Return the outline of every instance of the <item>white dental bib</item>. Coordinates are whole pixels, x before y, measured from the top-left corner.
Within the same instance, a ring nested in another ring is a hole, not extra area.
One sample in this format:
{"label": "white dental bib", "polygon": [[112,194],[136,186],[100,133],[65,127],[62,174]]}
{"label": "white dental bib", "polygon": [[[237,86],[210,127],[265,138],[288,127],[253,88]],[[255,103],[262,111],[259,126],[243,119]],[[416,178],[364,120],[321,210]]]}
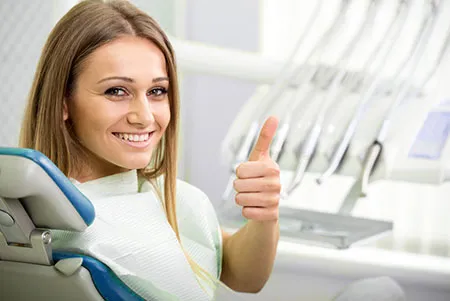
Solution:
{"label": "white dental bib", "polygon": [[[166,217],[162,204],[154,192],[150,183],[138,178],[135,170],[83,183],[75,183],[78,189],[90,199],[96,210],[95,222],[83,233],[63,231],[53,231],[53,249],[72,251],[88,255],[98,259],[111,268],[121,280],[144,299],[171,300],[209,300],[210,296],[201,288]],[[222,257],[222,244],[219,224],[214,210],[207,196],[196,188],[178,179],[177,184],[177,214],[182,244],[192,259],[209,272],[212,277],[220,277]]]}

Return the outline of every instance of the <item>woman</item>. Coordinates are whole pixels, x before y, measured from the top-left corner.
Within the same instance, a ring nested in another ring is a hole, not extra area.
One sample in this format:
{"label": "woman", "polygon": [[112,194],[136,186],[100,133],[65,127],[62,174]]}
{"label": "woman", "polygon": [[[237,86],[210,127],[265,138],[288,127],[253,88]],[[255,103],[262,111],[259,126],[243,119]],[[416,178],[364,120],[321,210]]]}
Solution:
{"label": "woman", "polygon": [[[21,132],[21,147],[37,149],[50,158],[93,202],[97,213],[95,223],[84,233],[55,233],[54,246],[67,249],[86,248],[79,251],[93,254],[106,263],[132,288],[145,298],[154,298],[157,291],[161,290],[183,300],[205,300],[211,298],[209,284],[221,281],[237,292],[257,292],[262,289],[271,272],[278,242],[278,209],[280,182],[278,165],[269,158],[268,150],[277,126],[277,119],[269,118],[263,128],[249,161],[238,166],[235,184],[237,204],[243,207],[242,214],[250,221],[233,235],[221,231],[211,204],[204,194],[186,183],[176,180],[179,104],[176,66],[173,50],[165,34],[153,19],[125,0],[106,2],[92,0],[79,3],[60,20],[51,33],[44,48],[35,76]],[[151,285],[151,290],[142,289],[142,283]],[[122,256],[125,249],[129,255]],[[138,220],[143,226],[136,226]]]}

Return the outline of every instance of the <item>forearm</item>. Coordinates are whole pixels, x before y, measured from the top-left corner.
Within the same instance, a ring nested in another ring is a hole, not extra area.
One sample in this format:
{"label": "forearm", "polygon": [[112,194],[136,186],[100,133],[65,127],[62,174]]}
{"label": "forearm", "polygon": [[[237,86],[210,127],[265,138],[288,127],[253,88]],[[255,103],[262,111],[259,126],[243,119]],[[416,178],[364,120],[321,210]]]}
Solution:
{"label": "forearm", "polygon": [[278,220],[260,222],[256,221],[250,221],[232,236],[224,234],[224,242],[223,246],[224,250],[223,267],[221,279],[225,284],[235,291],[256,293],[262,289],[271,274],[276,253],[279,236]]}

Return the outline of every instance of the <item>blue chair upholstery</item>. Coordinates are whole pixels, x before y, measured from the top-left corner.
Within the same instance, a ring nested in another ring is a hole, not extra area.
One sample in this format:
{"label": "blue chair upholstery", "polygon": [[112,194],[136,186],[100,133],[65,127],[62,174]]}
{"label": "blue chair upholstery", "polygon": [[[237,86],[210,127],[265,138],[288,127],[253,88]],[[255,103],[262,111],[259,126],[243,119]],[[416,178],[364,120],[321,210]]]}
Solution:
{"label": "blue chair upholstery", "polygon": [[0,147],[0,156],[13,157],[17,157],[27,159],[38,165],[50,177],[63,193],[74,208],[82,218],[88,227],[95,220],[95,210],[92,204],[70,181],[56,166],[53,162],[40,152],[31,149],[19,148],[6,148]]}
{"label": "blue chair upholstery", "polygon": [[[116,276],[111,269],[97,259],[85,255],[75,254],[48,249],[49,262],[45,264],[34,262],[34,257],[20,254],[11,261],[11,254],[16,250],[21,253],[21,244],[9,240],[18,237],[9,224],[2,223],[2,217],[17,224],[27,213],[25,225],[34,225],[36,229],[29,229],[27,233],[19,237],[31,237],[30,233],[37,229],[62,230],[76,231],[81,232],[94,222],[95,216],[94,206],[46,156],[35,150],[19,148],[0,148],[0,278],[5,277],[12,279],[28,279],[37,275],[47,275],[36,278],[37,285],[17,284],[17,289],[11,289],[12,281],[6,286],[2,287],[0,282],[0,299],[26,300],[34,292],[26,292],[27,289],[40,290],[39,281],[46,281],[46,300],[61,300],[61,287],[57,293],[58,297],[51,298],[51,277],[59,277],[58,282],[71,286],[67,282],[70,278],[58,272],[54,265],[61,260],[72,258],[82,258],[82,267],[89,272],[90,277],[75,275],[73,279],[77,278],[77,286],[86,285],[86,280],[93,282],[88,284],[90,291],[85,295],[95,295],[95,300],[99,300],[99,295],[105,300],[111,301],[122,300],[141,301],[145,300],[135,293]],[[21,211],[15,215],[13,209],[18,207]],[[7,206],[11,200],[16,202],[14,206]],[[76,297],[72,291],[71,301]],[[14,275],[15,271],[14,266],[17,266],[17,275]],[[25,261],[16,260],[24,256]],[[35,250],[42,252],[42,247]],[[43,246],[49,243],[41,242]],[[49,212],[55,213],[49,216]]]}
{"label": "blue chair upholstery", "polygon": [[127,300],[134,301],[144,301],[144,299],[137,295],[116,276],[111,269],[96,259],[85,255],[76,254],[64,252],[53,252],[53,258],[55,263],[63,259],[79,257],[83,259],[82,266],[86,268],[90,272],[95,286],[103,298],[108,301],[123,301]]}

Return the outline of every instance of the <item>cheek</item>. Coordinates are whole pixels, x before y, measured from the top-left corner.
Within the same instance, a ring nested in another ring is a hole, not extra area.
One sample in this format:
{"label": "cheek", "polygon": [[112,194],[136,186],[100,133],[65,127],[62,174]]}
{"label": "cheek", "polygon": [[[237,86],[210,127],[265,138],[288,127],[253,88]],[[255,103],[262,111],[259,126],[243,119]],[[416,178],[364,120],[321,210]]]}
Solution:
{"label": "cheek", "polygon": [[83,102],[75,103],[69,112],[69,114],[74,126],[75,133],[80,141],[87,143],[92,140],[101,142],[107,130],[118,117],[115,115],[120,111],[101,101],[96,99],[89,99],[89,102]]}
{"label": "cheek", "polygon": [[101,122],[99,122],[96,116],[90,112],[92,110],[85,110],[75,105],[74,108],[71,112],[71,118],[74,128],[76,134],[81,141],[86,137],[93,132],[97,132],[100,126]]}
{"label": "cheek", "polygon": [[156,111],[155,109],[155,120],[158,124],[162,133],[161,133],[162,135],[167,128],[169,124],[171,117],[170,106],[168,102],[167,103],[163,103],[159,105]]}

